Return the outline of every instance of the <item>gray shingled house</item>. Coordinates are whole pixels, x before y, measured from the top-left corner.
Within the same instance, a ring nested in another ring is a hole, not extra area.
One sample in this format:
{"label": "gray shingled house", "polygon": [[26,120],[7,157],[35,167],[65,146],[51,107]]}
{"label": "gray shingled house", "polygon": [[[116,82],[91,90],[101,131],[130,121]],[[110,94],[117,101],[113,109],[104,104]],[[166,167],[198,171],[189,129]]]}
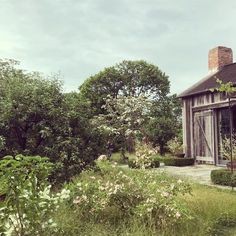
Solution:
{"label": "gray shingled house", "polygon": [[[233,63],[233,54],[231,49],[225,47],[219,46],[209,51],[208,58],[208,62],[209,74],[197,83],[180,94],[179,96],[182,100],[183,108],[183,137],[185,157],[194,157],[197,163],[206,163],[219,165],[228,163],[227,162],[221,152],[223,139],[230,135],[230,127],[229,104],[226,94],[217,92],[211,92],[210,89],[215,87],[218,85],[216,81],[217,78],[225,82],[232,81],[236,86],[236,63]],[[236,99],[232,99],[231,103],[232,105],[231,112],[233,119],[233,130],[236,130]]]}

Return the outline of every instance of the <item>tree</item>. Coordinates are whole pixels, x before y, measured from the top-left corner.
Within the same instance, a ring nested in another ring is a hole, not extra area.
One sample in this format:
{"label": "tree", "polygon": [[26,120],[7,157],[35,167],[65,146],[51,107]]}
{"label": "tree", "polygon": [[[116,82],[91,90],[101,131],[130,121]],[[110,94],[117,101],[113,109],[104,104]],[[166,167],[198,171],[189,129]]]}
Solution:
{"label": "tree", "polygon": [[168,96],[163,99],[160,100],[153,103],[153,105],[151,109],[150,119],[145,126],[146,134],[149,139],[154,145],[155,146],[159,146],[160,148],[160,153],[163,154],[164,152],[164,148],[168,141],[176,136],[180,135],[181,133],[181,106],[180,102],[177,98],[176,95],[171,95],[173,96]]}
{"label": "tree", "polygon": [[29,154],[29,152],[32,154],[40,152],[45,144],[52,143],[52,136],[58,136],[62,128],[60,124],[64,123],[63,110],[63,95],[61,91],[61,83],[55,79],[50,80],[42,78],[41,74],[35,73],[27,73],[22,70],[15,68],[16,63],[11,61],[0,63],[1,86],[0,93],[0,133],[5,139],[8,154],[14,154],[18,153]]}
{"label": "tree", "polygon": [[169,93],[169,84],[168,77],[156,66],[148,63],[144,61],[140,60],[141,61],[124,61],[112,67],[107,68],[95,75],[89,78],[81,85],[80,90],[80,95],[83,100],[89,101],[92,108],[94,108],[94,114],[104,113],[104,108],[103,110],[101,106],[105,104],[105,100],[108,95],[116,98],[119,96],[128,96],[137,97],[141,95],[145,96],[145,97],[158,100],[159,98],[164,97]]}
{"label": "tree", "polygon": [[0,156],[21,154],[28,155],[39,155],[49,157],[51,161],[59,166],[57,174],[64,180],[79,172],[88,164],[97,158],[102,149],[103,141],[101,134],[94,131],[89,121],[90,115],[90,107],[85,101],[81,101],[77,93],[64,94],[62,91],[62,83],[56,78],[44,78],[40,73],[29,73],[17,68],[17,62],[11,60],[9,61],[0,61],[0,81],[1,85],[0,90]]}
{"label": "tree", "polygon": [[109,95],[104,106],[103,107],[106,112],[94,118],[94,122],[97,124],[99,129],[104,131],[111,135],[114,135],[118,137],[123,141],[123,145],[127,144],[126,145],[129,152],[134,152],[134,140],[137,134],[141,132],[144,122],[148,119],[148,115],[150,110],[151,102],[146,98],[142,96],[136,97],[129,96],[125,97],[126,96],[120,96],[116,98],[113,98]]}

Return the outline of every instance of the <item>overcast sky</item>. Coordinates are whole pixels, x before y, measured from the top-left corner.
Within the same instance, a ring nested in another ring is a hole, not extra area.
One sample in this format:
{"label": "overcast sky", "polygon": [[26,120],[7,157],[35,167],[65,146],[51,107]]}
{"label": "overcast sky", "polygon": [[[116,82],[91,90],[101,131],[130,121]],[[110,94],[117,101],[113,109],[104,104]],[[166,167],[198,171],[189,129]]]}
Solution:
{"label": "overcast sky", "polygon": [[137,0],[21,0],[0,0],[0,58],[9,58],[21,61],[22,67],[31,71],[38,71],[48,74],[60,71],[63,76],[65,91],[77,90],[78,86],[89,76],[97,73],[105,67],[111,66],[124,60],[131,60],[142,59],[157,66],[170,77],[171,85],[171,92],[178,93],[202,78],[207,74],[207,56],[209,49],[219,45],[230,47],[236,52],[236,0],[230,0]]}

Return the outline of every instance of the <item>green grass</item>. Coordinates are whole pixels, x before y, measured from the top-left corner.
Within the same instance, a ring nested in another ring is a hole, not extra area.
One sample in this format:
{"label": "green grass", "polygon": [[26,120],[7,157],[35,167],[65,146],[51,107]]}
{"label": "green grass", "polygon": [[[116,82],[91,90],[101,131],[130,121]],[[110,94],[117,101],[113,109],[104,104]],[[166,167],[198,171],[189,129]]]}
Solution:
{"label": "green grass", "polygon": [[[190,211],[193,219],[183,225],[178,231],[179,235],[193,235],[200,236],[207,235],[207,231],[211,235],[236,235],[236,193],[228,190],[223,190],[198,184],[193,184],[192,186],[193,190],[192,195],[187,195],[181,198],[185,203],[187,207]],[[225,220],[226,216],[233,218],[234,224],[230,228]]]}
{"label": "green grass", "polygon": [[[138,236],[150,236],[154,235],[167,236],[203,236],[212,235],[232,236],[236,235],[236,191],[225,190],[198,184],[191,183],[192,189],[192,195],[179,196],[178,199],[185,207],[189,211],[191,218],[173,227],[165,228],[160,231],[144,222],[140,222],[135,218],[130,221],[119,224],[107,225],[101,222],[84,221],[76,210],[69,205],[65,204],[59,208],[59,211],[55,217],[57,224],[60,225],[60,232],[57,233],[58,236],[63,235],[68,235],[72,236],[81,235],[94,236],[92,235],[100,236],[107,235],[112,236],[118,235],[123,236],[127,235]],[[112,158],[114,161],[120,157],[120,153],[113,153]],[[2,202],[0,202],[0,207],[2,207]],[[135,171],[127,169],[126,171]],[[168,176],[169,179],[174,177]]]}
{"label": "green grass", "polygon": [[134,219],[126,223],[111,225],[107,225],[97,222],[85,222],[79,219],[79,215],[68,206],[63,206],[60,213],[57,217],[59,224],[63,226],[63,228],[67,229],[68,235],[78,235],[82,233],[85,235],[126,235],[143,236],[147,235],[178,236],[195,236],[218,235],[232,236],[236,234],[236,193],[229,190],[224,190],[197,184],[191,184],[192,188],[192,194],[190,195],[180,196],[178,199],[190,213],[191,218],[175,226],[158,230],[149,225],[148,227],[144,222],[140,222]]}
{"label": "green grass", "polygon": [[[122,165],[123,164],[127,164],[127,161],[123,160],[123,159],[120,152],[115,152],[117,153],[113,153],[111,157],[111,160],[115,162],[117,162],[117,163]],[[130,153],[126,152],[125,155],[126,157],[130,158],[134,158],[135,156],[135,154],[134,153]]]}

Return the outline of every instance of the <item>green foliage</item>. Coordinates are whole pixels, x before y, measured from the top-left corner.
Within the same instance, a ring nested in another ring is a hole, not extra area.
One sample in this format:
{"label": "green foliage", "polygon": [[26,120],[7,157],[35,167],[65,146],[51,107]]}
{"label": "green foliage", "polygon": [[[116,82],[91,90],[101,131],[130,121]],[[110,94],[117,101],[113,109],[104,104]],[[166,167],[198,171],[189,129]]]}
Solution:
{"label": "green foliage", "polygon": [[121,224],[122,221],[130,219],[135,216],[137,218],[148,224],[154,224],[158,227],[164,227],[178,222],[187,217],[187,212],[184,207],[176,201],[176,196],[180,194],[190,193],[190,189],[189,185],[174,179],[169,179],[162,173],[159,174],[137,170],[130,171],[111,165],[106,161],[98,161],[97,164],[100,170],[101,171],[87,171],[82,173],[79,178],[75,179],[73,184],[68,185],[74,196],[73,199],[73,203],[75,206],[75,210],[81,214],[80,219],[85,221],[102,222],[105,224]]}
{"label": "green foliage", "polygon": [[163,163],[167,166],[185,166],[194,165],[194,159],[192,158],[185,158],[169,157],[163,157],[163,158],[159,160],[163,162],[165,162]]}
{"label": "green foliage", "polygon": [[58,205],[65,197],[69,192],[64,190],[61,196],[60,194],[53,196],[50,193],[51,186],[47,183],[48,176],[52,170],[52,164],[48,162],[48,158],[43,158],[39,156],[32,157],[28,156],[18,155],[14,158],[8,155],[2,160],[0,162],[0,176],[5,178],[7,183],[7,190],[4,205],[0,210],[0,230],[7,235],[42,235],[50,229],[56,230],[56,225],[51,218],[52,213],[57,209]]}
{"label": "green foliage", "polygon": [[[148,110],[144,108],[143,111],[152,111],[148,115],[149,119],[145,120],[145,124],[141,129],[142,136],[148,138],[155,146],[159,146],[162,154],[164,153],[164,147],[168,141],[178,135],[181,129],[181,105],[176,95],[168,96],[169,90],[169,84],[168,77],[155,66],[142,61],[123,61],[123,62],[113,67],[107,68],[96,75],[88,78],[80,88],[80,93],[81,99],[89,102],[91,107],[96,115],[100,114],[100,118],[103,119],[109,115],[107,110],[106,101],[107,96],[111,96],[115,101],[117,98],[128,97],[132,99],[136,99],[139,97],[144,97],[153,103],[152,108]],[[112,133],[121,131],[116,128],[122,129],[124,125],[130,124],[125,130],[132,131],[135,123],[134,121],[138,121],[141,118],[138,112],[136,119],[131,119],[137,113],[133,112],[133,115],[129,117],[130,122],[124,121],[120,127],[118,122],[108,125],[106,124],[107,129],[102,132],[106,131]],[[133,143],[134,138],[130,138],[127,145],[128,147],[133,147]],[[113,110],[113,113],[122,118],[118,110]],[[114,120],[110,118],[109,122],[114,122]],[[134,147],[129,150],[134,152]],[[123,112],[121,114],[129,114]],[[125,102],[123,105],[127,105]]]}
{"label": "green foliage", "polygon": [[168,141],[172,139],[181,133],[181,129],[182,125],[181,120],[181,106],[180,102],[175,95],[171,95],[173,96],[166,97],[154,102],[151,109],[150,120],[146,123],[145,128],[145,132],[149,140],[156,146],[160,146],[160,154],[164,154],[165,150],[165,146],[166,146]]}
{"label": "green foliage", "polygon": [[211,235],[229,235],[228,229],[236,227],[236,216],[235,212],[232,212],[228,213],[221,213],[213,223],[211,227],[208,228],[208,233]]}
{"label": "green foliage", "polygon": [[156,168],[160,167],[160,163],[159,159],[154,156],[151,157],[147,160],[146,158],[144,162],[143,160],[141,164],[139,160],[138,162],[136,158],[130,158],[128,161],[128,166],[131,168],[143,168],[141,169],[146,168],[144,169],[151,168]]}
{"label": "green foliage", "polygon": [[121,152],[115,152],[117,153],[113,153],[110,159],[112,161],[118,164],[128,164],[129,157],[130,158],[135,157],[135,154],[133,153],[127,153],[129,152],[124,153],[124,154],[123,156]]}
{"label": "green foliage", "polygon": [[95,114],[97,115],[103,113],[102,105],[104,105],[104,99],[109,95],[115,98],[119,95],[122,96],[126,96],[137,97],[141,95],[157,99],[164,96],[169,93],[169,83],[168,78],[158,67],[141,60],[142,61],[124,61],[112,67],[106,68],[104,70],[93,76],[92,76],[85,81],[80,88],[80,92],[81,98],[90,102],[91,107],[95,108]]}
{"label": "green foliage", "polygon": [[110,136],[113,136],[113,140],[115,137],[124,141],[123,148],[125,144],[130,153],[134,151],[134,140],[137,135],[140,134],[144,123],[148,120],[148,116],[151,104],[151,102],[147,100],[147,98],[142,96],[136,97],[125,97],[123,96],[115,98],[108,96],[105,104],[103,107],[107,114],[100,114],[99,116],[95,116],[93,120],[95,125],[97,125],[99,130],[106,133]]}
{"label": "green foliage", "polygon": [[217,87],[213,88],[210,89],[211,92],[217,91],[218,92],[225,92],[229,95],[234,93],[236,92],[236,88],[234,86],[232,82],[229,82],[225,83],[221,80],[216,77],[216,81],[218,85]]}
{"label": "green foliage", "polygon": [[91,163],[96,159],[98,155],[104,151],[105,141],[104,135],[100,132],[96,131],[89,120],[91,117],[90,104],[85,101],[80,99],[79,93],[63,93],[61,83],[56,75],[51,78],[44,78],[40,73],[28,73],[16,67],[17,63],[14,61],[0,61],[0,80],[1,84],[0,93],[0,158],[9,154],[14,156],[20,153],[26,155],[39,155],[49,157],[51,162],[56,163],[57,170],[54,174],[54,180],[61,182],[68,180],[74,175],[79,173],[87,165]]}
{"label": "green foliage", "polygon": [[52,171],[53,165],[53,164],[49,162],[49,159],[45,157],[35,156],[30,156],[16,155],[15,157],[9,156],[5,156],[0,162],[0,178],[5,180],[7,186],[6,193],[9,192],[9,188],[11,187],[12,179],[15,179],[17,175],[20,178],[16,178],[18,179],[21,178],[20,182],[24,183],[23,182],[28,178],[30,174],[34,174],[38,181],[42,181],[44,182]]}
{"label": "green foliage", "polygon": [[[224,159],[229,160],[231,160],[231,147],[230,138],[224,137],[226,138],[223,138],[220,149],[221,155]],[[236,134],[233,134],[232,137],[232,159],[235,160],[236,160]]]}
{"label": "green foliage", "polygon": [[153,148],[150,144],[142,143],[137,143],[136,148],[135,157],[129,159],[128,163],[129,167],[134,168],[139,168],[143,169],[150,168],[158,168],[160,165],[160,163],[158,159],[155,155],[157,152],[157,150]]}
{"label": "green foliage", "polygon": [[179,141],[177,137],[174,138],[167,142],[168,148],[170,152],[174,155],[178,155],[183,153],[183,146],[181,142]]}
{"label": "green foliage", "polygon": [[232,186],[236,187],[236,173],[234,173],[232,174],[230,170],[222,169],[218,170],[212,170],[211,173],[211,181],[215,184],[230,186]]}
{"label": "green foliage", "polygon": [[1,86],[0,93],[0,131],[6,142],[6,148],[4,153],[15,154],[19,153],[28,154],[42,154],[40,152],[47,143],[51,141],[53,135],[59,135],[62,128],[60,124],[64,123],[62,100],[63,100],[63,95],[61,92],[61,84],[55,77],[51,79],[44,79],[39,73],[27,73],[19,69],[15,68],[15,64],[11,62],[6,62],[0,61]]}

